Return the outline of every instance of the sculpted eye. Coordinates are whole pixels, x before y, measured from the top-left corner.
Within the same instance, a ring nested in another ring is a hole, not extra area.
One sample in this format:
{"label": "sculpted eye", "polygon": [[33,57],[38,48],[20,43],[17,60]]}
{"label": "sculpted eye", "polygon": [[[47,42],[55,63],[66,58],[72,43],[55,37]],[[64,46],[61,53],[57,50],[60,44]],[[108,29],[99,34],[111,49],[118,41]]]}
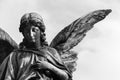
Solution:
{"label": "sculpted eye", "polygon": [[35,28],[32,28],[32,31],[35,32]]}
{"label": "sculpted eye", "polygon": [[33,27],[32,30],[32,32],[36,32],[40,30],[39,29],[38,27]]}

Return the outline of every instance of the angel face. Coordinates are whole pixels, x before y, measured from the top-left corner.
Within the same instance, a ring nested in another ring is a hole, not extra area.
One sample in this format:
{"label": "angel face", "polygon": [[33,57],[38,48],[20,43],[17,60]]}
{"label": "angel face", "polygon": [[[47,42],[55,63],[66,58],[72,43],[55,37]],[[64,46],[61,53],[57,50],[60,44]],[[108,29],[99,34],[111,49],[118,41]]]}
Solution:
{"label": "angel face", "polygon": [[44,42],[45,40],[45,34],[44,33],[45,29],[45,25],[44,25],[42,17],[38,14],[36,13],[26,13],[25,16],[24,14],[22,18],[21,18],[19,31],[22,32],[23,35],[26,41],[27,40],[29,42],[35,42],[38,41],[36,42],[40,41],[38,42],[42,44],[41,42]]}
{"label": "angel face", "polygon": [[28,42],[34,42],[34,43],[39,39],[40,42],[40,37],[41,33],[40,29],[38,27],[31,24],[28,25],[28,26],[24,28],[23,35]]}

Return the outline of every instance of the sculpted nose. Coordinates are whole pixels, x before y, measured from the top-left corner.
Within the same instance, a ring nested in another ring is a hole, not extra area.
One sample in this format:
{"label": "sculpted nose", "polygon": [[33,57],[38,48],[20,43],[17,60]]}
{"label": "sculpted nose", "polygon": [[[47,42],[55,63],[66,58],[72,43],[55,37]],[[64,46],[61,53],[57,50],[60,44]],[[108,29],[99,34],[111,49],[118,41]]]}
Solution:
{"label": "sculpted nose", "polygon": [[38,27],[32,26],[31,29],[31,34],[30,32],[31,36],[32,37],[34,38],[38,35],[40,35],[40,31]]}

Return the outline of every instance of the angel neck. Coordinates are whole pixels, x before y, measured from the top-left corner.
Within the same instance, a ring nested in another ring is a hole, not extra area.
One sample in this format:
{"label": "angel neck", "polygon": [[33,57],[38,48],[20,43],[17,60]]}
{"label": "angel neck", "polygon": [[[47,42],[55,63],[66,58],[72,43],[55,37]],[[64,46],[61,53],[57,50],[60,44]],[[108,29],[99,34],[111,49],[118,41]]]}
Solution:
{"label": "angel neck", "polygon": [[27,49],[35,49],[33,50],[38,49],[44,46],[42,45],[41,45],[35,42],[30,42],[25,39],[22,40],[24,41],[20,43],[20,48],[24,49],[22,48]]}

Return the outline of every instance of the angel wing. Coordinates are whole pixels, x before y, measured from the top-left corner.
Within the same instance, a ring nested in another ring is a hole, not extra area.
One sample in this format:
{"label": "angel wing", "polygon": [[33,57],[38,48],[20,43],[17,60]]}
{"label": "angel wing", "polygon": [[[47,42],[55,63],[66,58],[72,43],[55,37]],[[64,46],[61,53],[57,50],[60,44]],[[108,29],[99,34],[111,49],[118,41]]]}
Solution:
{"label": "angel wing", "polygon": [[83,17],[76,20],[72,23],[66,27],[60,32],[58,34],[52,41],[50,45],[52,47],[56,49],[60,54],[63,61],[71,72],[75,71],[75,68],[76,64],[75,64],[77,57],[77,53],[69,50],[71,49],[79,43],[85,36],[88,31],[92,28],[93,28],[93,25],[98,22],[104,19],[111,11],[111,9],[107,9],[105,10],[97,10],[90,13],[84,16]]}
{"label": "angel wing", "polygon": [[19,47],[18,46],[16,42],[9,36],[9,34],[2,29],[0,27],[0,65],[6,57],[15,49]]}

